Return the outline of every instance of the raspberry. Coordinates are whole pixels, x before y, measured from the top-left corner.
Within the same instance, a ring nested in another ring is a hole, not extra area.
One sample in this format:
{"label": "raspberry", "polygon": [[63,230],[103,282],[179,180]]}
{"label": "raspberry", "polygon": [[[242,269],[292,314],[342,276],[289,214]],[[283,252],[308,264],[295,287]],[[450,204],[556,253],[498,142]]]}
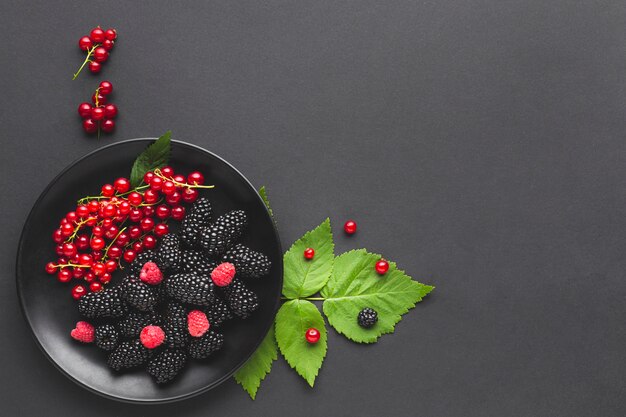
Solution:
{"label": "raspberry", "polygon": [[141,331],[144,327],[152,325],[156,326],[161,324],[163,320],[161,316],[153,312],[145,312],[131,311],[128,315],[118,322],[118,327],[121,334],[125,337],[129,337],[133,338],[138,337]]}
{"label": "raspberry", "polygon": [[236,272],[235,267],[232,263],[224,262],[216,267],[211,273],[211,279],[217,286],[222,287],[228,286],[234,278]]}
{"label": "raspberry", "polygon": [[120,286],[103,290],[98,292],[86,294],[79,299],[78,309],[80,314],[89,318],[115,318],[123,316],[127,311],[127,306],[122,297]]}
{"label": "raspberry", "polygon": [[149,250],[150,251],[145,251],[137,255],[134,261],[130,264],[129,269],[129,273],[133,275],[139,275],[144,265],[149,262],[153,262],[158,264],[158,256],[156,252]]}
{"label": "raspberry", "polygon": [[199,237],[199,243],[207,252],[209,256],[219,255],[226,251],[241,235],[247,224],[247,217],[244,211],[240,210],[235,210],[221,216],[212,224],[201,230]]}
{"label": "raspberry", "polygon": [[378,319],[378,315],[376,311],[372,308],[366,307],[359,312],[357,319],[359,325],[364,328],[369,328],[373,326],[377,323]]}
{"label": "raspberry", "polygon": [[123,342],[119,344],[117,348],[109,355],[108,364],[113,369],[118,371],[122,369],[131,368],[138,366],[146,362],[148,358],[149,352],[137,338],[136,340]]}
{"label": "raspberry", "polygon": [[229,262],[235,265],[238,274],[243,277],[253,278],[257,278],[268,274],[271,267],[271,263],[266,255],[255,251],[241,244],[237,244],[226,252],[222,259],[223,262]]}
{"label": "raspberry", "polygon": [[206,334],[199,338],[192,340],[189,347],[189,353],[192,358],[201,359],[206,358],[223,347],[224,338],[222,334],[211,330],[209,330]]}
{"label": "raspberry", "polygon": [[213,282],[209,276],[201,275],[194,273],[181,273],[170,276],[166,282],[166,287],[168,295],[183,302],[199,305],[210,305],[214,298]]}
{"label": "raspberry", "polygon": [[158,285],[163,279],[163,275],[159,268],[157,264],[153,262],[148,262],[143,265],[139,276],[141,281],[151,285]]}
{"label": "raspberry", "polygon": [[109,351],[114,349],[117,346],[120,336],[114,325],[106,324],[96,327],[95,332],[95,345],[101,349]]}
{"label": "raspberry", "polygon": [[165,331],[167,344],[171,347],[186,347],[189,342],[189,333],[187,329],[187,309],[181,304],[175,301],[169,303],[167,306],[165,316],[165,321],[163,329]]}
{"label": "raspberry", "polygon": [[179,349],[168,349],[155,356],[148,364],[147,371],[155,380],[159,384],[165,383],[175,378],[178,373],[183,369],[187,361],[187,354],[183,351]]}
{"label": "raspberry", "polygon": [[141,330],[140,336],[140,340],[143,345],[144,346],[149,349],[153,349],[159,346],[164,342],[165,338],[165,334],[161,327],[157,326],[150,325],[145,327]]}
{"label": "raspberry", "polygon": [[134,276],[127,276],[122,283],[123,293],[124,298],[129,305],[141,311],[151,311],[157,303],[157,295],[154,287],[148,285],[143,282]]}
{"label": "raspberry", "polygon": [[95,336],[94,326],[89,323],[85,321],[80,321],[76,323],[76,328],[72,329],[70,333],[72,338],[81,342],[86,343],[93,343]]}
{"label": "raspberry", "polygon": [[163,237],[157,253],[160,263],[158,264],[165,269],[172,271],[177,271],[179,268],[181,260],[180,240],[178,235],[170,233],[164,236]]}
{"label": "raspberry", "polygon": [[232,313],[224,301],[220,298],[216,297],[210,307],[210,308],[205,310],[208,319],[211,326],[219,327],[224,322],[233,318],[233,314]]}
{"label": "raspberry", "polygon": [[256,294],[248,289],[246,287],[239,279],[233,279],[230,285],[224,288],[225,298],[234,314],[244,319],[248,317],[259,307],[258,298]]}
{"label": "raspberry", "polygon": [[200,337],[205,334],[208,330],[210,326],[209,321],[205,313],[199,310],[191,310],[187,316],[187,320],[188,330],[191,336],[196,337]]}

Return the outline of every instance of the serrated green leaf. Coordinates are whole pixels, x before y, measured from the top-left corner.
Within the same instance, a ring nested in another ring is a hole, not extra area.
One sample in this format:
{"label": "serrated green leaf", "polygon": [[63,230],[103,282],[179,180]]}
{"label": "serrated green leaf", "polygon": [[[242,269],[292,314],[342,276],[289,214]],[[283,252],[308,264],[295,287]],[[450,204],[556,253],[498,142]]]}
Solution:
{"label": "serrated green leaf", "polygon": [[272,364],[277,358],[278,350],[275,337],[274,326],[272,326],[270,330],[263,340],[261,344],[247,362],[234,375],[235,380],[245,389],[254,401],[261,382],[271,370]]}
{"label": "serrated green leaf", "polygon": [[[323,317],[316,306],[307,300],[290,300],[282,305],[276,317],[276,339],[281,352],[291,367],[313,387],[317,375],[322,365],[327,349],[327,333]],[[314,344],[309,344],[304,337],[308,328],[317,328],[320,333],[320,340]]]}
{"label": "serrated green leaf", "polygon": [[[363,249],[348,252],[336,257],[332,275],[326,286],[321,290],[321,294],[325,299],[323,305],[323,310],[331,326],[351,340],[361,343],[374,343],[381,335],[393,332],[396,324],[400,321],[402,316],[426,295],[435,288],[413,280],[402,271],[397,269],[395,263],[391,262],[388,272],[383,276],[378,275],[375,270],[375,263],[381,259],[380,255],[369,253]],[[366,329],[359,326],[357,322],[358,313],[365,307],[373,308],[378,314],[378,321],[372,328]]]}
{"label": "serrated green leaf", "polygon": [[[284,255],[284,271],[283,294],[286,298],[291,299],[306,297],[316,293],[326,284],[332,271],[334,258],[334,245],[330,221],[328,217],[324,222],[314,229],[308,232],[300,239],[296,241]],[[315,249],[315,257],[310,260],[305,259],[303,255],[304,250],[309,247]]]}
{"label": "serrated green leaf", "polygon": [[259,193],[266,206],[271,217],[274,218],[273,211],[270,206],[269,200],[267,194],[266,188],[267,187],[263,186],[259,189]]}
{"label": "serrated green leaf", "polygon": [[143,178],[146,172],[153,170],[157,168],[162,168],[168,164],[171,150],[171,131],[167,131],[167,132],[146,148],[136,159],[133,165],[130,176],[131,186],[134,188],[138,186],[143,182]]}

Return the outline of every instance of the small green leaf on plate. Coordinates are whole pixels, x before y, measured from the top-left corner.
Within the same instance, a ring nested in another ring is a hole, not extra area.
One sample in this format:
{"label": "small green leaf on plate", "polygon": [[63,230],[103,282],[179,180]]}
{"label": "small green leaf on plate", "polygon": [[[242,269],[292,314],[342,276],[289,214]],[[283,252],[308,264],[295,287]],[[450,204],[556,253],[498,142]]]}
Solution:
{"label": "small green leaf on plate", "polygon": [[271,329],[265,337],[261,344],[250,358],[234,375],[235,380],[245,389],[254,401],[261,382],[271,370],[272,364],[277,358],[278,350],[275,337],[274,326],[272,325]]}
{"label": "small green leaf on plate", "polygon": [[130,176],[131,186],[134,188],[140,185],[146,172],[151,171],[157,168],[162,168],[168,164],[171,150],[171,131],[168,131],[153,143],[148,146],[136,159],[133,165]]}
{"label": "small green leaf on plate", "polygon": [[[284,273],[283,294],[286,298],[291,299],[307,297],[319,291],[327,282],[332,271],[334,258],[334,245],[330,221],[328,217],[324,222],[314,229],[308,232],[300,239],[296,241],[284,255]],[[306,248],[312,248],[316,251],[314,258],[310,260],[304,258],[303,253]]]}
{"label": "small green leaf on plate", "polygon": [[[276,317],[276,339],[281,352],[291,367],[313,387],[317,375],[322,365],[327,349],[327,334],[323,317],[316,306],[307,300],[291,300],[282,305]],[[305,334],[309,328],[316,328],[320,333],[320,340],[314,344],[310,344],[306,341]]]}
{"label": "small green leaf on plate", "polygon": [[[382,276],[377,274],[375,270],[375,263],[381,259],[380,255],[370,253],[363,249],[346,252],[335,259],[332,275],[326,286],[321,290],[321,294],[325,299],[323,305],[323,310],[331,326],[351,340],[361,343],[374,343],[381,335],[393,332],[396,324],[400,321],[402,316],[426,295],[435,288],[413,280],[402,271],[398,270],[395,263],[391,262],[388,272]],[[365,307],[373,308],[378,314],[378,321],[372,328],[366,329],[359,326],[357,322],[358,313]]]}

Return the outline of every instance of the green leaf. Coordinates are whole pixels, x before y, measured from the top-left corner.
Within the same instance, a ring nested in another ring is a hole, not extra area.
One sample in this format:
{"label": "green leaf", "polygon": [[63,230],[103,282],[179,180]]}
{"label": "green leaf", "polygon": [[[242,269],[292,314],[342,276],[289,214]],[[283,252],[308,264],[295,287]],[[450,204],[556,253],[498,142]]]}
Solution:
{"label": "green leaf", "polygon": [[171,131],[167,131],[167,132],[146,148],[136,159],[133,165],[130,176],[131,186],[134,188],[140,185],[146,172],[153,170],[157,168],[162,168],[168,164],[171,150]]}
{"label": "green leaf", "polygon": [[[396,269],[395,263],[390,262],[390,267],[387,273],[382,277],[375,272],[375,263],[381,259],[380,255],[369,253],[363,249],[346,252],[336,258],[332,275],[326,286],[321,291],[321,295],[326,298],[323,304],[323,310],[327,317],[329,324],[339,332],[355,342],[364,343],[373,343],[383,334],[392,333],[396,324],[401,320],[401,315],[405,314],[410,309],[426,295],[435,288],[413,280],[402,271]],[[358,313],[365,307],[373,308],[378,314],[378,321],[372,328],[366,329],[359,326],[357,322]]]}
{"label": "green leaf", "polygon": [[[313,387],[317,375],[322,365],[327,349],[327,334],[323,317],[315,305],[305,300],[290,300],[282,305],[276,317],[276,339],[281,352],[291,367]],[[317,328],[320,333],[320,340],[314,344],[309,344],[305,338],[305,333],[310,328]]]}
{"label": "green leaf", "polygon": [[[334,258],[334,246],[330,222],[328,218],[314,230],[308,232],[300,239],[296,241],[284,255],[284,272],[283,295],[290,299],[306,297],[316,293],[326,284],[332,271]],[[310,260],[305,259],[303,255],[304,250],[309,247],[315,249],[315,257]]]}
{"label": "green leaf", "polygon": [[278,350],[275,337],[274,326],[272,325],[271,329],[265,337],[261,344],[250,358],[234,375],[235,380],[245,389],[254,401],[257,391],[260,386],[261,382],[270,371],[273,363],[277,358]]}
{"label": "green leaf", "polygon": [[263,186],[259,189],[259,193],[267,208],[269,213],[272,218],[274,217],[273,211],[270,206],[269,200],[267,194],[265,186]]}

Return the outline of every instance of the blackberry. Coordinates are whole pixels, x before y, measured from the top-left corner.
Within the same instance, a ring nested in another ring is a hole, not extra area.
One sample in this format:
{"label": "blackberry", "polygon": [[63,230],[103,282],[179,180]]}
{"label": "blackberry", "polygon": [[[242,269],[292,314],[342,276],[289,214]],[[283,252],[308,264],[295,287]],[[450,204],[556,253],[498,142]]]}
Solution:
{"label": "blackberry", "polygon": [[156,289],[149,285],[143,282],[135,276],[129,275],[121,282],[123,296],[127,303],[138,310],[143,311],[151,311],[158,302]]}
{"label": "blackberry", "polygon": [[210,330],[199,338],[193,338],[189,346],[189,353],[192,358],[203,359],[209,356],[213,353],[221,349],[223,345],[224,339],[223,334]]}
{"label": "blackberry", "polygon": [[149,354],[148,349],[144,347],[140,340],[136,339],[137,340],[123,342],[119,344],[117,348],[109,355],[108,364],[113,369],[118,371],[123,369],[132,368],[141,365],[147,361]]}
{"label": "blackberry", "polygon": [[199,198],[193,205],[191,211],[183,220],[181,224],[181,238],[188,246],[192,247],[196,245],[198,239],[199,231],[210,224],[212,213],[212,208],[210,202],[205,198]]}
{"label": "blackberry", "polygon": [[250,278],[257,278],[268,274],[271,267],[271,263],[266,255],[255,251],[241,244],[237,244],[226,252],[222,259],[223,262],[229,262],[234,264],[238,275]]}
{"label": "blackberry", "polygon": [[168,295],[183,302],[199,305],[210,305],[214,298],[214,285],[210,276],[193,273],[179,273],[169,277],[166,282],[166,287]]}
{"label": "blackberry", "polygon": [[191,250],[187,250],[182,252],[182,257],[181,270],[184,272],[195,272],[199,274],[206,275],[210,275],[211,271],[217,266],[217,263],[212,259],[203,253],[199,251]]}
{"label": "blackberry", "polygon": [[196,200],[192,206],[191,210],[191,214],[195,216],[202,222],[205,224],[211,223],[212,213],[212,207],[210,201],[206,198],[203,197]]}
{"label": "blackberry", "polygon": [[162,321],[163,321],[161,316],[153,312],[147,312],[147,313],[135,311],[131,311],[130,313],[117,323],[118,328],[122,336],[127,337],[138,337],[141,331],[145,326],[152,325],[161,325]]}
{"label": "blackberry", "polygon": [[149,362],[147,366],[147,372],[154,378],[156,382],[160,384],[168,382],[175,378],[180,371],[184,368],[188,358],[187,354],[183,350],[177,349],[168,349],[163,351],[152,359]]}
{"label": "blackberry", "polygon": [[235,278],[228,287],[224,287],[224,292],[226,300],[228,303],[229,307],[236,316],[244,319],[250,316],[259,306],[258,298],[257,295],[246,287],[241,280]]}
{"label": "blackberry", "polygon": [[88,318],[115,318],[123,316],[127,311],[127,306],[122,297],[121,288],[119,286],[108,289],[105,289],[98,292],[92,292],[81,297],[78,304],[79,313]]}
{"label": "blackberry", "polygon": [[145,263],[149,262],[153,262],[160,266],[158,261],[158,257],[156,251],[148,250],[137,255],[135,259],[129,266],[129,273],[133,275],[138,276]]}
{"label": "blackberry", "polygon": [[359,325],[364,328],[369,328],[373,326],[377,323],[378,319],[378,315],[376,311],[372,308],[366,307],[361,310],[358,315],[357,320]]}
{"label": "blackberry", "polygon": [[115,327],[115,326],[108,324],[103,325],[95,327],[95,343],[98,348],[105,350],[110,351],[116,348],[120,337],[119,333]]}
{"label": "blackberry", "polygon": [[211,325],[212,326],[218,327],[225,322],[233,318],[233,314],[232,313],[225,302],[220,298],[216,297],[210,307],[204,310]]}
{"label": "blackberry", "polygon": [[163,237],[157,253],[160,266],[171,271],[176,271],[179,269],[181,258],[180,240],[177,234],[169,233]]}
{"label": "blackberry", "polygon": [[240,210],[235,210],[221,216],[212,224],[201,230],[199,237],[199,245],[204,248],[210,256],[219,255],[226,251],[241,235],[247,224],[247,217],[244,211]]}
{"label": "blackberry", "polygon": [[189,342],[189,333],[187,327],[187,309],[181,304],[177,302],[170,302],[167,306],[165,314],[165,320],[163,328],[166,335],[166,343],[171,347],[186,347]]}

